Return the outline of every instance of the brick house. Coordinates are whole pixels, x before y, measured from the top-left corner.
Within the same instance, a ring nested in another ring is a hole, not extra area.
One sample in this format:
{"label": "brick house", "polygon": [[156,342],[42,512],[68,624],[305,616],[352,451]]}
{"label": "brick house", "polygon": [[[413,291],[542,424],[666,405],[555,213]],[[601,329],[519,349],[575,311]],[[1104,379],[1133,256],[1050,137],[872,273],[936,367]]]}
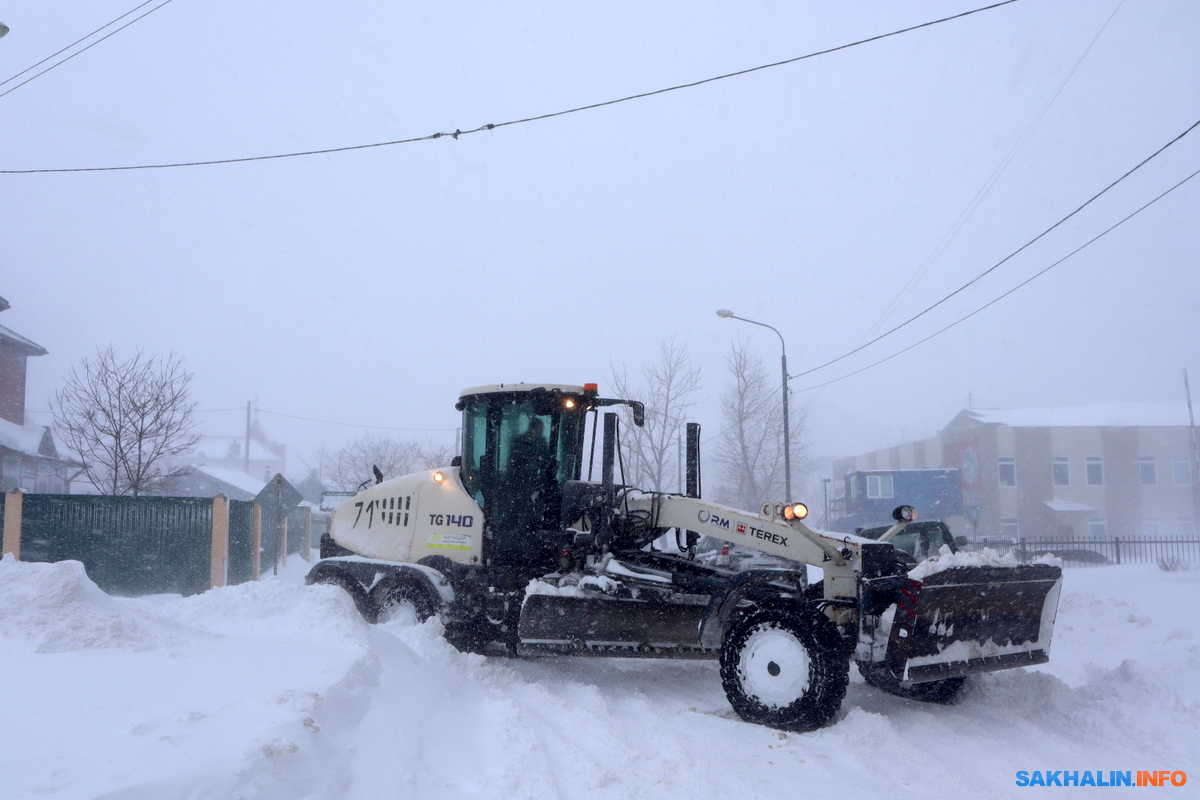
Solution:
{"label": "brick house", "polygon": [[[28,357],[46,355],[47,351],[39,345],[0,324],[0,491],[20,488],[30,492],[49,493],[65,493],[68,489],[68,481],[74,470],[70,462],[61,456],[52,429],[48,426],[36,424],[27,417],[25,405],[27,364]],[[0,297],[0,312],[7,310],[11,305]]]}

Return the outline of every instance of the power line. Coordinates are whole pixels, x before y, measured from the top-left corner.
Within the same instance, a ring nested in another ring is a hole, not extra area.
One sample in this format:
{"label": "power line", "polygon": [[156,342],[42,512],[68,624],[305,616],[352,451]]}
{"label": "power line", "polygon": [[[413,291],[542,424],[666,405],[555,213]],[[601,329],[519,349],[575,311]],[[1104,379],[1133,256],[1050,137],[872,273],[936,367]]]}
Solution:
{"label": "power line", "polygon": [[866,335],[871,336],[883,325],[886,319],[924,276],[932,265],[945,250],[977,209],[1013,160],[1020,149],[1041,121],[1075,74],[1123,4],[1122,0],[1108,17],[1055,90],[1001,162],[988,178],[935,248],[891,301]]}
{"label": "power line", "polygon": [[824,383],[796,390],[797,392],[814,390],[843,380],[880,365],[909,351],[960,324],[1007,297],[1073,256],[1104,236],[1198,175],[1200,170],[1197,170],[1120,220],[1061,258],[992,300],[952,323],[899,351],[860,369]]}
{"label": "power line", "polygon": [[845,359],[880,341],[910,324],[968,288],[1062,225],[1092,203],[1177,142],[1200,125],[1199,119],[1186,129],[1068,214],[989,268],[907,320],[863,344],[839,356],[813,368],[789,376],[789,380],[807,375]]}
{"label": "power line", "polygon": [[[794,390],[796,392],[807,392],[825,387],[865,372],[912,350],[962,323],[1002,300],[1075,255],[1200,174],[1200,170],[1197,170],[1072,251],[1007,291],[961,318],[918,341],[884,358],[850,373],[822,383]],[[747,413],[753,414],[760,410],[783,391],[779,390],[772,392]],[[731,431],[736,426],[730,426],[703,441],[708,443],[720,438]],[[789,376],[789,380],[809,373],[805,372],[795,376]]]}
{"label": "power line", "polygon": [[154,169],[216,165],[330,154],[412,143],[442,138],[448,136],[456,140],[462,136],[514,125],[540,121],[700,86],[714,82],[786,65],[885,39],[1011,4],[1019,0],[1003,0],[994,4],[807,54],[695,81],[568,109],[494,124],[490,123],[468,130],[457,129],[453,132],[439,132],[423,136],[366,144],[256,156],[171,163],[101,167],[0,170],[0,174],[22,174],[90,172]]}
{"label": "power line", "polygon": [[[130,21],[96,41],[16,85],[0,93],[0,97],[4,96],[72,59],[171,2],[173,0],[164,0],[161,4]],[[145,6],[155,0],[147,0],[140,5],[129,11],[41,61],[1,82],[0,86],[6,84],[55,57]]]}
{"label": "power line", "polygon": [[424,428],[404,428],[357,424],[309,418],[261,409],[256,412],[297,420],[339,426],[368,429],[404,432],[448,432],[457,430],[457,427],[432,429]]}

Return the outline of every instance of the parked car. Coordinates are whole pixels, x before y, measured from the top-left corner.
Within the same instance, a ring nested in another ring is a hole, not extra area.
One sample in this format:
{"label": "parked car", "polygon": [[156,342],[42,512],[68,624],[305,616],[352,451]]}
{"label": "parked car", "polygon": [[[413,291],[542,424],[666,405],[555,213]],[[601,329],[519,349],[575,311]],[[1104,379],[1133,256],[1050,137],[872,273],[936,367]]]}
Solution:
{"label": "parked car", "polygon": [[[948,546],[952,552],[957,552],[966,539],[956,539],[948,527],[941,519],[911,522],[905,530],[891,539],[891,543],[899,550],[906,552],[918,562],[939,554],[942,546]],[[885,533],[892,526],[879,526],[859,529],[856,533],[866,538],[877,539]]]}

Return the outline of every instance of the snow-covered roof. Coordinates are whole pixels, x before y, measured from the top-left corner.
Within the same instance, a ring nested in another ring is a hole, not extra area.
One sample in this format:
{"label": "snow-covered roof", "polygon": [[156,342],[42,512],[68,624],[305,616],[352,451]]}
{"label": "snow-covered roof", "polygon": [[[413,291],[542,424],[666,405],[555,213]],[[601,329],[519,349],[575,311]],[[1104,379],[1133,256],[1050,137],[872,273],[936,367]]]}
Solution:
{"label": "snow-covered roof", "polygon": [[[23,425],[19,425],[8,420],[0,419],[0,446],[35,456],[41,455],[39,451],[43,440],[46,435],[48,428],[44,425],[37,424],[29,420]],[[57,446],[57,440],[55,440],[55,452],[62,452]]]}
{"label": "snow-covered roof", "polygon": [[16,333],[7,327],[0,325],[0,339],[6,339],[11,341],[20,350],[29,356],[47,355],[48,351],[30,340]]}
{"label": "snow-covered roof", "polygon": [[1051,510],[1057,512],[1095,512],[1096,510],[1093,506],[1080,502],[1054,498],[1043,503]]}
{"label": "snow-covered roof", "polygon": [[1182,403],[1111,403],[1071,407],[1015,409],[972,409],[965,412],[977,423],[983,425],[1001,425],[1009,427],[1155,427],[1186,426],[1190,423],[1187,406]]}
{"label": "snow-covered roof", "polygon": [[324,492],[320,504],[320,509],[324,511],[333,511],[356,494],[352,492]]}
{"label": "snow-covered roof", "polygon": [[255,496],[259,494],[267,484],[265,482],[240,471],[202,465],[197,465],[194,469],[199,472]]}
{"label": "snow-covered roof", "polygon": [[[244,458],[244,452],[245,440],[244,436],[212,435],[201,435],[193,455],[188,457],[194,460],[224,460],[232,458],[239,459]],[[281,460],[281,455],[254,438],[250,439],[250,461],[274,461]]]}
{"label": "snow-covered roof", "polygon": [[550,390],[559,390],[565,393],[580,394],[585,390],[583,385],[572,385],[527,383],[512,383],[481,386],[465,389],[460,392],[460,398],[474,395],[510,392],[527,392],[539,388]]}

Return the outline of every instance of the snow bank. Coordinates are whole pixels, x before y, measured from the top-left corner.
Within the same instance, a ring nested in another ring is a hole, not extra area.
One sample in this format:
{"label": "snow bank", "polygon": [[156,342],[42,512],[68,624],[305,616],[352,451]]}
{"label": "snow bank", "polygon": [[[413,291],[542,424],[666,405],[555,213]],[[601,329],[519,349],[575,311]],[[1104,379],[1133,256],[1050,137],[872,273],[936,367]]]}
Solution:
{"label": "snow bank", "polygon": [[[976,676],[955,706],[931,706],[886,695],[864,684],[855,672],[836,724],[810,734],[787,734],[740,722],[728,706],[713,662],[487,658],[457,652],[442,639],[440,623],[365,625],[337,587],[299,585],[297,578],[263,581],[186,598],[116,600],[97,595],[71,566],[0,563],[0,606],[6,615],[0,647],[0,673],[22,689],[0,697],[0,773],[5,776],[4,796],[138,800],[181,797],[255,800],[413,798],[425,800],[690,798],[825,796],[926,800],[932,797],[1013,798],[1016,770],[1195,769],[1200,753],[1200,618],[1186,612],[1200,595],[1200,571],[1166,574],[1151,566],[1107,567],[1067,572],[1051,662],[1041,667]],[[35,611],[13,612],[13,602],[32,603],[46,621],[52,608],[116,615],[146,627],[156,644],[35,652],[46,637],[26,639]],[[1120,786],[1104,796],[1141,796]]]}
{"label": "snow bank", "polygon": [[38,652],[46,653],[99,648],[146,648],[177,640],[170,632],[132,614],[115,599],[106,594],[87,577],[83,564],[77,561],[65,561],[54,563],[18,563],[10,553],[0,560],[0,637],[25,640],[33,644]]}

